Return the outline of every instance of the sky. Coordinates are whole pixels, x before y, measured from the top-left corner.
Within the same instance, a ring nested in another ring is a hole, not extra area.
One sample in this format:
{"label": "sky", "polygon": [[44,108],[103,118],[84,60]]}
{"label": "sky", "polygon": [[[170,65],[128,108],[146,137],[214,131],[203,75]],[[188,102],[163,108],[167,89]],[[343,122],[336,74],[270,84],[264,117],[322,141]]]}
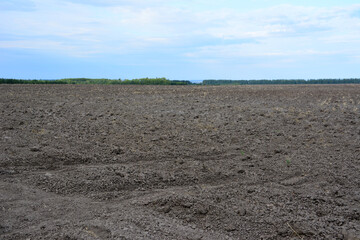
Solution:
{"label": "sky", "polygon": [[76,77],[127,79],[147,77],[164,77],[175,80],[232,79],[280,79],[351,78],[360,77],[360,2],[356,0],[249,0],[245,1],[233,0],[193,0],[189,1],[169,0],[0,0],[0,78],[53,79]]}

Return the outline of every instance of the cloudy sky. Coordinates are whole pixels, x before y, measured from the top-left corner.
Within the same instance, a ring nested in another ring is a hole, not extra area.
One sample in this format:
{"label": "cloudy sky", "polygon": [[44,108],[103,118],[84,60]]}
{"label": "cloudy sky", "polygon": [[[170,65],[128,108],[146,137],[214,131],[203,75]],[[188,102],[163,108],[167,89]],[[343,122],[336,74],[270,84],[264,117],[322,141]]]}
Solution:
{"label": "cloudy sky", "polygon": [[70,77],[98,77],[113,78],[166,77],[170,79],[232,79],[329,78],[360,77],[360,0],[250,0],[246,1],[232,0],[193,0],[189,1],[171,0],[0,0],[0,77],[13,78],[33,78],[52,79]]}

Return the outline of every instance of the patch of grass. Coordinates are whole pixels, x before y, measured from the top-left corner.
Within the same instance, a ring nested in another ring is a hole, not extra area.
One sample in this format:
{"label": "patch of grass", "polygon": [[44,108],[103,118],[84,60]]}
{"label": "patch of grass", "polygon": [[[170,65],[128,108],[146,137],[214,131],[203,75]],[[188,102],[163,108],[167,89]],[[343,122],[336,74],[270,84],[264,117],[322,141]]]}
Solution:
{"label": "patch of grass", "polygon": [[286,159],[286,164],[289,168],[291,164],[291,160],[290,159]]}

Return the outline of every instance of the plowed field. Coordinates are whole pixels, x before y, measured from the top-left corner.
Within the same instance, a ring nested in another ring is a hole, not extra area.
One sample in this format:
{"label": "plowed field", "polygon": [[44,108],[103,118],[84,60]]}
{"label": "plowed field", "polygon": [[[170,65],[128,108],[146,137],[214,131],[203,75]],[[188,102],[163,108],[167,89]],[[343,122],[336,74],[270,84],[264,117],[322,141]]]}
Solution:
{"label": "plowed field", "polygon": [[245,239],[360,239],[360,85],[251,86],[123,86],[88,85],[0,85],[0,239]]}

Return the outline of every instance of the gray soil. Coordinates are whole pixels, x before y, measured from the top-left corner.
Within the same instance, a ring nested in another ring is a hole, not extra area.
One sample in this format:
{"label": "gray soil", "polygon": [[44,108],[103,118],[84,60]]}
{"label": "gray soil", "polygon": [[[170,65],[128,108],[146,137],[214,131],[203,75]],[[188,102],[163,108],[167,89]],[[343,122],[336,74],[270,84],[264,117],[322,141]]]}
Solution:
{"label": "gray soil", "polygon": [[342,239],[353,240],[360,239],[360,85],[273,86],[132,86],[75,85],[0,85],[0,239]]}

